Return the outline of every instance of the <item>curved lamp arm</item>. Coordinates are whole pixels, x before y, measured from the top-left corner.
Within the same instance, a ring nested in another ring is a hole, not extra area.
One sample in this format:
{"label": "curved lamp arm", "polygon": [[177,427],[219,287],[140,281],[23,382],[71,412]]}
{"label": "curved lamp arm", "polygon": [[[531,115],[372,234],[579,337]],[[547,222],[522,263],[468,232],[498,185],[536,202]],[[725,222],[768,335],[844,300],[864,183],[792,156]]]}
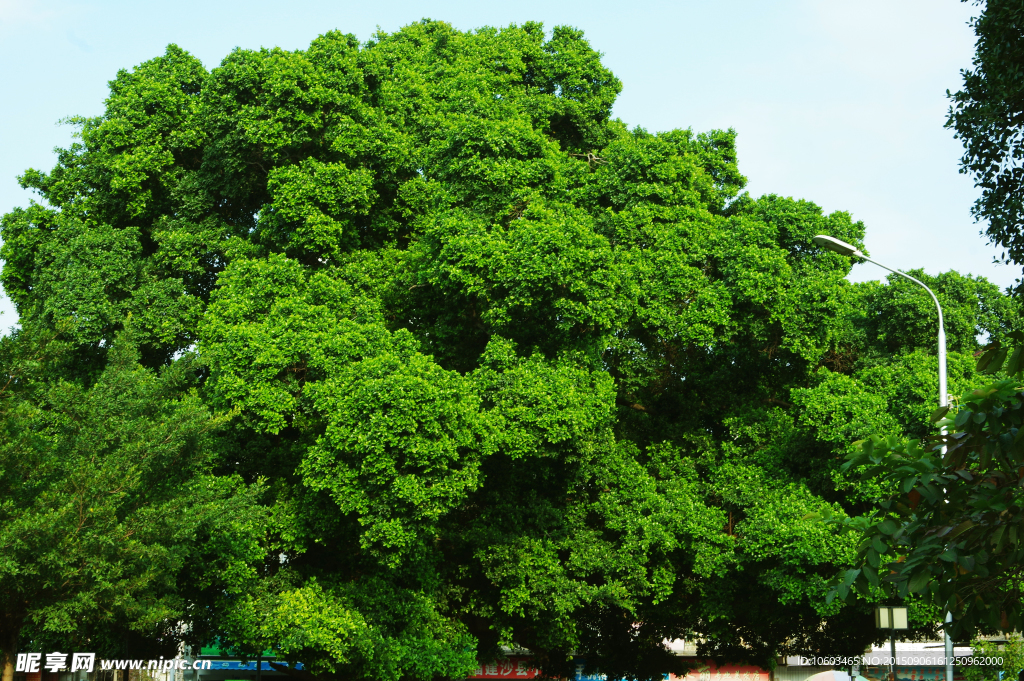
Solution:
{"label": "curved lamp arm", "polygon": [[946,347],[943,316],[941,306],[937,298],[930,288],[918,279],[900,271],[886,266],[869,258],[858,249],[850,244],[826,235],[813,236],[813,241],[820,246],[843,255],[855,256],[905,278],[917,284],[926,290],[936,305],[938,317],[939,400],[939,407],[948,406],[946,357]]}

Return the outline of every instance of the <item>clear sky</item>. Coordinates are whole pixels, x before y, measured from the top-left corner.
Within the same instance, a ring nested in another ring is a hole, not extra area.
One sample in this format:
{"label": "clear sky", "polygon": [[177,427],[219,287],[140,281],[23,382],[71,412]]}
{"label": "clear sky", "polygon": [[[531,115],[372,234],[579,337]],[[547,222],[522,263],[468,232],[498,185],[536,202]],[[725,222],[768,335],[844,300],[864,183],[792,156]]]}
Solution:
{"label": "clear sky", "polygon": [[[978,193],[969,177],[958,174],[961,146],[943,126],[949,105],[944,92],[960,88],[960,69],[970,66],[974,38],[967,22],[977,6],[955,0],[617,0],[521,0],[514,2],[423,0],[340,1],[190,0],[135,2],[108,0],[0,0],[0,213],[31,198],[14,180],[26,167],[51,168],[54,147],[69,144],[71,128],[57,124],[64,116],[101,114],[108,81],[119,71],[161,54],[168,43],[177,43],[213,69],[234,47],[304,49],[316,35],[335,28],[366,41],[377,28],[389,32],[425,17],[444,20],[463,30],[540,20],[549,28],[561,24],[579,27],[625,85],[613,111],[617,117],[650,130],[736,128],[740,164],[752,195],[772,193],[811,200],[829,211],[845,210],[867,225],[867,247],[874,258],[900,270],[921,267],[931,273],[952,269],[982,275],[1004,287],[1013,283],[1020,268],[992,265],[998,251],[981,236],[968,211]],[[852,280],[878,279],[883,272],[869,263],[854,267]],[[0,328],[17,321],[5,298]]]}

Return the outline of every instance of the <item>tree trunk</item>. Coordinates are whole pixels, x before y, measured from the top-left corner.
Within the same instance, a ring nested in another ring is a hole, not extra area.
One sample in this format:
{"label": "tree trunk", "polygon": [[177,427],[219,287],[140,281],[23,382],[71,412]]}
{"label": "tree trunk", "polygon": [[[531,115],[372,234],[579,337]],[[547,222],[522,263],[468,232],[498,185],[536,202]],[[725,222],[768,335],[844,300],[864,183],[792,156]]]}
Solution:
{"label": "tree trunk", "polygon": [[0,681],[13,681],[20,630],[20,621],[16,623],[9,617],[5,617],[0,623],[0,666],[2,666],[2,675]]}

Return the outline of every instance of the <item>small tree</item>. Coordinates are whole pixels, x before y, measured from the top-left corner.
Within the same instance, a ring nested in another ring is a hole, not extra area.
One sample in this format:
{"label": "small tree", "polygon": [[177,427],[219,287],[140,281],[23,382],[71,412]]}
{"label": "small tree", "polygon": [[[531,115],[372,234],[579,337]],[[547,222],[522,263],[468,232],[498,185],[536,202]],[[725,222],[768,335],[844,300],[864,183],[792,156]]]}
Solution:
{"label": "small tree", "polygon": [[150,654],[176,655],[179,641],[200,641],[209,628],[209,613],[202,605],[230,586],[233,572],[247,570],[258,550],[262,528],[254,491],[236,477],[213,475],[217,436],[226,420],[211,413],[196,396],[194,366],[187,360],[159,373],[140,366],[133,344],[125,337],[112,348],[107,366],[91,385],[85,386],[58,378],[68,349],[58,334],[38,336],[22,330],[0,340],[0,637],[4,678],[10,679],[19,645],[35,649],[92,651],[101,655]]}
{"label": "small tree", "polygon": [[[966,681],[1015,681],[1024,669],[1024,637],[1018,632],[1008,632],[1005,644],[999,644],[983,638],[975,638],[971,641],[972,653],[975,663],[968,665],[961,665],[961,669]],[[994,658],[1003,660],[1001,665],[984,664],[983,662]]]}
{"label": "small tree", "polygon": [[904,598],[914,593],[941,610],[954,613],[953,635],[959,637],[981,630],[1019,630],[1024,624],[1022,582],[1024,571],[1024,390],[1016,378],[1004,379],[965,394],[951,412],[948,408],[935,411],[933,419],[951,430],[947,435],[905,441],[899,438],[874,436],[858,444],[860,450],[850,456],[845,469],[863,469],[865,478],[875,480],[886,493],[872,514],[846,522],[862,533],[858,555],[860,566],[847,571],[834,591],[844,598],[852,588],[867,596],[875,588],[887,596]]}

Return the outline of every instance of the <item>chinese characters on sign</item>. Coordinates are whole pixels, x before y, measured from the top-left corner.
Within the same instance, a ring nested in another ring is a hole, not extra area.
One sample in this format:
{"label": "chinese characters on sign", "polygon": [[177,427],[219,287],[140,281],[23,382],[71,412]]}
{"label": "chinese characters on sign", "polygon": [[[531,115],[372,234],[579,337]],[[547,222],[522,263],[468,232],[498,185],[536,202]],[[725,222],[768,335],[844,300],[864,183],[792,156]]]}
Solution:
{"label": "chinese characters on sign", "polygon": [[58,652],[46,653],[44,663],[42,653],[19,653],[16,658],[16,666],[15,671],[28,673],[41,672],[40,667],[51,673],[69,669],[68,659],[70,656],[70,672],[78,671],[93,672],[95,662],[95,653],[75,653],[71,654]]}
{"label": "chinese characters on sign", "polygon": [[478,679],[495,679],[499,678],[514,679],[532,679],[538,676],[537,671],[529,666],[529,658],[517,657],[512,657],[505,660],[478,664],[476,672],[467,678]]}
{"label": "chinese characters on sign", "polygon": [[584,663],[581,662],[576,664],[574,681],[606,681],[607,677],[605,674],[596,673],[586,674],[584,673],[585,667]]}
{"label": "chinese characters on sign", "polygon": [[719,667],[709,661],[695,669],[685,676],[670,675],[671,681],[769,681],[770,677],[769,672],[755,666],[725,665]]}

